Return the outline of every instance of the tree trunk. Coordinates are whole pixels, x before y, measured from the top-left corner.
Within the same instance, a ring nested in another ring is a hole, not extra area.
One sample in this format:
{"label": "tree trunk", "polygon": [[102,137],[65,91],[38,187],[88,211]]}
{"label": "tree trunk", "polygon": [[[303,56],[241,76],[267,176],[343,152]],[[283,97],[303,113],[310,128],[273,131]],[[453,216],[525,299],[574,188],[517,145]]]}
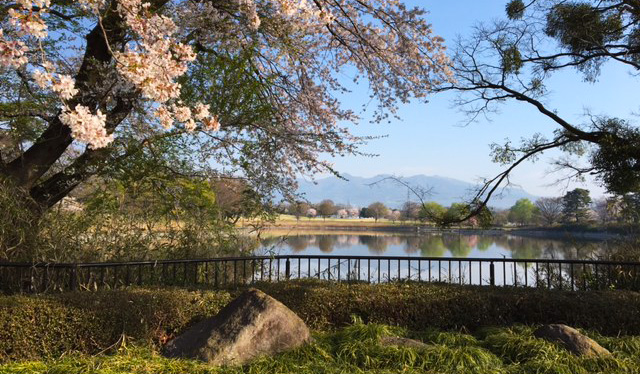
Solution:
{"label": "tree trunk", "polygon": [[[66,151],[73,141],[70,128],[62,123],[59,117],[62,111],[58,111],[55,117],[48,121],[48,127],[26,151],[0,169],[0,176],[10,180],[16,187],[28,192],[35,202],[43,208],[48,208],[60,200],[91,174],[90,168],[106,156],[108,152],[88,149],[68,167],[44,180],[44,176]],[[101,96],[96,87],[104,81],[98,65],[108,65],[112,59],[110,48],[119,48],[124,42],[124,31],[121,18],[116,9],[117,2],[113,0],[102,21],[103,29],[97,24],[86,37],[86,46],[82,64],[75,78],[78,94],[67,103],[71,109],[81,104],[93,110],[103,105]],[[110,134],[129,113],[133,105],[123,97],[107,115],[107,130]],[[108,45],[105,34],[109,41]]]}

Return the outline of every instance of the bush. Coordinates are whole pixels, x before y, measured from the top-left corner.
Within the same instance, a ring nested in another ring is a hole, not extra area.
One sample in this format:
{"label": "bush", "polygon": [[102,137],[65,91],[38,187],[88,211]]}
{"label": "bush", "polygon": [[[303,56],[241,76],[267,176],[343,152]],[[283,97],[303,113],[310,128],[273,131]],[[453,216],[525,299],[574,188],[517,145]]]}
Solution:
{"label": "bush", "polygon": [[[401,283],[378,285],[356,284],[351,285],[305,281],[291,281],[257,286],[295,311],[314,330],[330,330],[349,325],[354,315],[366,322],[399,326],[415,331],[427,331],[434,328],[448,330],[477,329],[484,326],[509,326],[517,324],[565,323],[572,326],[593,330],[605,335],[640,334],[640,293],[617,291],[569,292],[516,288],[496,288],[431,284]],[[161,344],[193,322],[216,313],[242,289],[221,290],[141,289],[124,290],[70,293],[54,295],[0,297],[0,360],[27,359],[56,356],[71,351],[94,353],[111,346],[124,336],[134,340]],[[424,335],[425,340],[441,344],[458,339],[455,335]]]}
{"label": "bush", "polygon": [[92,353],[102,350],[116,343],[124,336],[160,343],[164,342],[190,322],[216,313],[231,300],[229,292],[203,292],[180,290],[154,290],[134,289],[118,291],[81,292],[47,296],[13,296],[0,298],[0,360],[23,359],[30,359],[42,357],[54,357],[66,352],[74,351]]}
{"label": "bush", "polygon": [[284,303],[297,313],[313,328],[322,329],[348,325],[353,314],[359,316],[363,321],[402,326],[414,330],[427,330],[432,327],[445,330],[474,329],[486,326],[509,326],[516,323],[527,324],[560,323],[599,331],[604,334],[640,334],[640,293],[620,290],[606,291],[573,292],[527,288],[464,286],[436,284],[402,283],[378,285],[356,284],[336,284],[328,286],[318,282],[291,282],[275,284],[265,284],[258,287]]}

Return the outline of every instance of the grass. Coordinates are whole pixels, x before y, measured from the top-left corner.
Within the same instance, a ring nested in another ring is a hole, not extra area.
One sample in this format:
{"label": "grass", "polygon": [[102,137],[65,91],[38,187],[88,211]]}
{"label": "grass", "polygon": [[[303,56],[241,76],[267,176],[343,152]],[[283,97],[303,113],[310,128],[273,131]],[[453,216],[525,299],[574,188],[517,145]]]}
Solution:
{"label": "grass", "polygon": [[[295,216],[289,215],[281,214],[271,226],[274,227],[286,227],[309,228],[336,227],[350,227],[373,228],[412,226],[420,224],[419,222],[411,221],[402,222],[398,220],[394,221],[382,218],[376,222],[373,218],[341,219],[337,218],[329,218],[313,217],[315,218],[302,217],[298,220]],[[249,226],[254,222],[250,220],[240,220],[236,225],[242,227]]]}
{"label": "grass", "polygon": [[[53,360],[13,362],[0,366],[0,374],[78,374],[82,373],[109,374],[141,373],[166,374],[190,373],[261,374],[361,373],[368,374],[397,373],[468,374],[576,374],[598,373],[607,374],[640,374],[640,337],[607,337],[591,332],[587,333],[613,353],[609,357],[586,358],[576,357],[558,345],[533,337],[533,327],[519,326],[480,329],[474,335],[464,332],[449,332],[433,330],[412,333],[403,328],[377,324],[365,324],[357,320],[354,324],[336,331],[314,333],[314,342],[296,350],[269,358],[261,358],[244,367],[214,367],[198,361],[183,359],[179,360],[162,358],[152,347],[132,346],[121,346],[114,352],[98,355],[68,354]],[[379,341],[382,336],[399,336],[417,338],[428,344],[425,348],[413,348],[381,345]]]}
{"label": "grass", "polygon": [[[565,323],[574,327],[594,330],[609,336],[640,335],[640,293],[620,290],[577,292],[524,288],[465,286],[408,282],[394,282],[386,284],[350,284],[308,280],[294,280],[275,283],[259,283],[255,286],[285,304],[297,314],[315,331],[331,331],[350,325],[352,316],[357,316],[365,322],[399,326],[421,333],[417,337],[431,344],[451,347],[472,345],[478,337],[458,332],[475,331],[484,326],[511,326],[521,324]],[[114,344],[123,334],[136,340],[161,344],[191,324],[216,313],[245,288],[187,290],[178,287],[156,288],[132,288],[126,289],[39,295],[0,296],[0,362],[54,358],[71,351],[95,354]],[[607,343],[626,351],[637,350],[640,341],[630,338],[618,338]]]}

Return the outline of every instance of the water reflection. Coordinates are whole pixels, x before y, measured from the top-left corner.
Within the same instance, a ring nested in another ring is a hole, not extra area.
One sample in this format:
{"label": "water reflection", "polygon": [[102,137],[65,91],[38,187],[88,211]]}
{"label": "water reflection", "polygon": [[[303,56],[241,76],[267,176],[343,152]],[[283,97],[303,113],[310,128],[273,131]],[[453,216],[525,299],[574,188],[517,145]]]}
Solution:
{"label": "water reflection", "polygon": [[321,254],[352,255],[420,256],[431,257],[482,257],[545,258],[585,259],[597,257],[603,243],[594,241],[559,239],[535,238],[510,235],[475,235],[452,233],[428,233],[420,235],[368,233],[358,234],[297,233],[299,234],[276,235],[263,239],[258,254],[270,253],[283,254],[300,254],[317,255]]}

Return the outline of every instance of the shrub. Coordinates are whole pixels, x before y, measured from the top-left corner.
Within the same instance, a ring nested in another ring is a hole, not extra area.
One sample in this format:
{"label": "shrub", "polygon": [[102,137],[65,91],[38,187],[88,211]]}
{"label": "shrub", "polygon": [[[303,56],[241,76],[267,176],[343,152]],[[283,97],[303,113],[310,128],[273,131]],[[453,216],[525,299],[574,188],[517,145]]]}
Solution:
{"label": "shrub", "polygon": [[230,299],[229,292],[203,292],[180,290],[152,290],[135,289],[123,291],[108,291],[69,293],[57,295],[28,297],[22,296],[0,297],[0,360],[17,359],[31,359],[41,357],[54,357],[66,352],[77,351],[91,353],[102,350],[112,345],[125,336],[140,340],[150,340],[161,344],[190,322],[217,313]]}
{"label": "shrub", "polygon": [[[640,334],[640,293],[617,291],[569,292],[516,288],[496,288],[431,284],[401,283],[378,285],[356,284],[352,285],[304,281],[256,285],[289,307],[308,323],[313,330],[330,330],[349,325],[354,315],[367,323],[376,323],[402,327],[414,331],[428,331],[420,337],[431,343],[473,348],[475,344],[472,338],[450,333],[428,333],[434,328],[452,331],[470,330],[475,331],[482,326],[509,326],[517,324],[565,323],[572,326],[593,330],[605,335],[628,334]],[[71,351],[93,353],[111,346],[125,336],[131,339],[161,344],[193,322],[214,314],[242,290],[188,290],[163,288],[69,293],[53,295],[0,297],[0,360],[25,359],[52,357]],[[627,345],[637,345],[637,340],[628,340]]]}
{"label": "shrub", "polygon": [[357,284],[336,284],[328,285],[318,282],[289,282],[285,283],[257,285],[264,291],[284,303],[298,314],[313,328],[322,329],[348,325],[353,315],[359,316],[366,323],[373,322],[401,326],[418,331],[434,328],[449,330],[458,330],[465,328],[473,330],[485,326],[508,326],[518,323],[527,324],[560,323],[596,330],[604,334],[640,334],[640,293],[629,291],[602,291],[574,292],[526,288],[465,286],[416,283],[396,283],[379,285]]}

